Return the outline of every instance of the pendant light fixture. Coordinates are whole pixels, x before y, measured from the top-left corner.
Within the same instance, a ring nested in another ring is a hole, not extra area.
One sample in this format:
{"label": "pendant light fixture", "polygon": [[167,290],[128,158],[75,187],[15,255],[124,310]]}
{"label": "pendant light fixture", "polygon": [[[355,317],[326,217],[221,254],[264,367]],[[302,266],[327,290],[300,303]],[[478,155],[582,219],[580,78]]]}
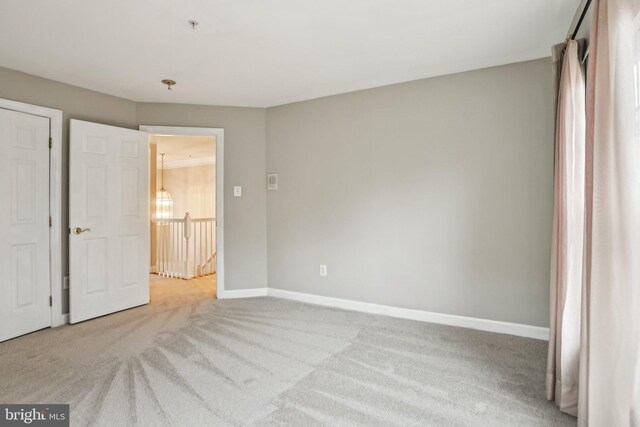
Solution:
{"label": "pendant light fixture", "polygon": [[173,218],[173,201],[171,196],[169,192],[165,190],[163,185],[164,169],[164,153],[161,153],[162,162],[161,165],[161,189],[157,192],[156,197],[156,218],[160,219]]}

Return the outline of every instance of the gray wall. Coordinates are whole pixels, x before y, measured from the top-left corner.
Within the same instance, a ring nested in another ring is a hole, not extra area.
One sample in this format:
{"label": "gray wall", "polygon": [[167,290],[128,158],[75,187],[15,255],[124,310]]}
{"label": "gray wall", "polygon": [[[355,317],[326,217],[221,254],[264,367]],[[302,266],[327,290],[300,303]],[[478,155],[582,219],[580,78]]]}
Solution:
{"label": "gray wall", "polygon": [[[225,196],[224,202],[225,246],[225,289],[230,290],[261,287],[267,287],[266,228],[266,192],[265,109],[254,108],[223,107],[174,104],[138,103],[137,108],[137,119],[140,124],[206,127],[220,127],[225,129],[224,152],[224,174]],[[233,198],[233,189],[234,185],[241,185],[243,189],[242,198]]]}
{"label": "gray wall", "polygon": [[[136,106],[134,102],[92,91],[0,67],[0,98],[8,99],[61,110],[63,111],[62,184],[62,224],[63,228],[62,243],[62,251],[63,275],[68,276],[68,234],[63,231],[68,229],[68,181],[69,119],[78,119],[129,128],[137,129],[136,112]],[[68,291],[63,291],[63,312],[68,312]]]}
{"label": "gray wall", "polygon": [[[549,59],[545,59],[428,79],[271,108],[267,110],[267,171],[280,174],[280,190],[268,193],[268,279],[270,287],[381,304],[541,326],[548,326],[548,291],[552,202],[553,124],[551,67]],[[319,264],[328,264],[328,277],[319,277]]]}
{"label": "gray wall", "polygon": [[[0,97],[63,110],[64,114],[63,185],[67,189],[68,120],[74,118],[136,129],[138,124],[215,127],[225,128],[225,244],[227,289],[257,288],[267,286],[267,258],[269,286],[278,288],[397,306],[544,326],[548,324],[548,280],[552,193],[552,97],[549,59],[545,59],[390,86],[267,109],[138,103],[0,68]],[[267,171],[280,173],[280,191],[265,193],[265,175]],[[67,235],[63,235],[63,271],[68,274]],[[243,198],[231,197],[233,185],[243,185]],[[329,265],[329,277],[318,277],[320,263]],[[68,206],[65,190],[62,205]]]}

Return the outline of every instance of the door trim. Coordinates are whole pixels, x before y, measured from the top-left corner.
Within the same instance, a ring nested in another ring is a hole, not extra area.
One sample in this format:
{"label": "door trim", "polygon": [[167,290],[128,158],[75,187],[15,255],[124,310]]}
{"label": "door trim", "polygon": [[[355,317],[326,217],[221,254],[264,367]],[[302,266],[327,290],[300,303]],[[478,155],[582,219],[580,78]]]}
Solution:
{"label": "door trim", "polygon": [[51,218],[51,225],[49,233],[50,285],[51,305],[51,327],[57,327],[66,323],[65,316],[62,312],[62,285],[63,281],[62,254],[62,177],[61,169],[62,163],[62,125],[63,115],[62,111],[53,109],[0,98],[0,108],[42,117],[50,119],[50,137],[53,145],[50,150],[49,187],[49,210]]}
{"label": "door trim", "polygon": [[177,136],[216,136],[216,254],[216,295],[219,300],[224,298],[224,228],[224,128],[218,128],[186,127],[164,126],[140,125],[139,130],[144,131],[152,135]]}

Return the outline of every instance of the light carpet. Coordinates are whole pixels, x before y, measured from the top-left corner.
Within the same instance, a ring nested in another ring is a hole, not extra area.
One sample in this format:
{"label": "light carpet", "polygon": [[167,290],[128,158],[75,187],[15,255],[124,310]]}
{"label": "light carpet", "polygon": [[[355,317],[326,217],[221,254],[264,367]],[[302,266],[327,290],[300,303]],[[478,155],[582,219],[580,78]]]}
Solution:
{"label": "light carpet", "polygon": [[70,403],[72,425],[128,426],[279,425],[299,426],[326,425],[408,426],[575,426],[575,419],[558,411],[544,396],[546,342],[536,340],[347,311],[270,298],[214,300],[211,280],[190,281],[162,280],[152,284],[152,303],[144,306],[74,325],[41,331],[0,344],[0,403]]}

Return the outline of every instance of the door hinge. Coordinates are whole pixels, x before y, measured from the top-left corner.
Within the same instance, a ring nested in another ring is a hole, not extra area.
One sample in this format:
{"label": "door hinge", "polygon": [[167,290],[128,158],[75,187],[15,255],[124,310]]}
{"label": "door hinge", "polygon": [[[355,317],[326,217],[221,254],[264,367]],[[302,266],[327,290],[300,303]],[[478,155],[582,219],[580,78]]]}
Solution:
{"label": "door hinge", "polygon": [[52,301],[52,297],[50,294],[49,303],[50,307],[52,307],[53,299]]}
{"label": "door hinge", "polygon": [[52,227],[52,218],[53,217],[49,216],[49,227]]}
{"label": "door hinge", "polygon": [[49,139],[49,148],[51,149],[53,145],[53,141],[51,137]]}

